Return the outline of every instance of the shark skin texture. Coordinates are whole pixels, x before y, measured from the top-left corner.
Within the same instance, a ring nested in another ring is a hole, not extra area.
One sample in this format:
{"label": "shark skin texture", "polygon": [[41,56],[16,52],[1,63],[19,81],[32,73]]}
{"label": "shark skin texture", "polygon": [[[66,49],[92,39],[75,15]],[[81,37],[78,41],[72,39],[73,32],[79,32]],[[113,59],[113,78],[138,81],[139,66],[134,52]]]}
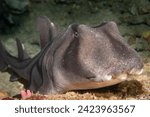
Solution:
{"label": "shark skin texture", "polygon": [[119,31],[116,23],[112,21],[106,22],[94,27],[89,26],[82,24],[73,24],[69,25],[65,31],[59,32],[54,23],[49,20],[46,16],[42,16],[37,19],[37,28],[39,32],[40,36],[40,41],[41,51],[37,55],[32,58],[28,55],[22,43],[16,38],[16,43],[18,50],[18,57],[13,56],[8,53],[1,41],[0,44],[0,71],[7,72],[11,74],[10,79],[11,82],[18,81],[24,84],[27,91],[22,91],[22,97],[28,97],[32,94],[29,91],[36,93],[37,92],[41,94],[52,94],[65,92],[71,90],[75,90],[94,89],[114,85],[119,83],[127,79],[127,74],[141,74],[143,69],[143,64],[142,60],[136,51],[129,46],[124,40]]}

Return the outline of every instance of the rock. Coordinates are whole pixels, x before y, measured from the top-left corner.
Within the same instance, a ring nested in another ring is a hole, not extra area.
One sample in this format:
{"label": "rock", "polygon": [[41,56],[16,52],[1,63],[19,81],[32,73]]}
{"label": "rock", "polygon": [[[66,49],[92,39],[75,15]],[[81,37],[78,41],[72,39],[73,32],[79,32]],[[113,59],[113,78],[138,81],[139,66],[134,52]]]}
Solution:
{"label": "rock", "polygon": [[149,8],[150,3],[149,0],[136,0],[136,3],[135,0],[126,0],[126,2],[128,2],[127,8],[132,15],[138,15],[148,13],[150,12],[150,6]]}
{"label": "rock", "polygon": [[6,97],[8,97],[8,93],[0,90],[0,99],[2,99]]}
{"label": "rock", "polygon": [[141,52],[146,51],[148,50],[148,45],[147,41],[142,38],[143,37],[139,38],[133,35],[131,35],[126,38],[128,38],[127,41],[128,44],[137,51],[140,52],[138,51],[143,51]]}
{"label": "rock", "polygon": [[4,91],[2,92],[7,92],[9,96],[13,96],[19,94],[21,89],[22,89],[22,85],[17,82],[15,82],[13,83],[9,81],[9,79],[10,75],[6,73],[1,73],[0,71],[0,90]]}
{"label": "rock", "polygon": [[32,96],[24,100],[47,100],[47,96],[38,94],[33,94]]}
{"label": "rock", "polygon": [[128,44],[130,45],[134,45],[136,42],[136,37],[134,36],[130,36],[127,41]]}
{"label": "rock", "polygon": [[9,8],[13,9],[11,11],[16,14],[20,14],[24,12],[28,9],[29,4],[29,0],[20,0],[22,1],[18,0],[12,0],[14,1],[10,0],[5,0],[5,2],[9,7]]}
{"label": "rock", "polygon": [[8,97],[4,98],[1,99],[3,100],[14,100],[14,98]]}
{"label": "rock", "polygon": [[143,93],[144,91],[142,84],[138,81],[136,80],[132,80],[128,81],[125,81],[119,84],[118,87],[118,92],[120,92],[121,97],[134,96],[136,96]]}
{"label": "rock", "polygon": [[30,2],[37,3],[47,3],[49,1],[47,0],[30,0]]}
{"label": "rock", "polygon": [[149,22],[150,24],[149,18],[150,20],[150,14],[143,14],[145,15],[132,16],[134,15],[126,16],[124,19],[124,21],[130,24],[136,25],[139,24],[145,24],[150,25]]}
{"label": "rock", "polygon": [[149,48],[150,50],[150,30],[148,31],[143,32],[142,36],[143,36],[144,39],[148,42]]}
{"label": "rock", "polygon": [[138,51],[147,51],[148,49],[148,43],[142,38],[136,38],[136,48],[134,48]]}
{"label": "rock", "polygon": [[150,18],[146,19],[147,26],[148,24],[150,27]]}

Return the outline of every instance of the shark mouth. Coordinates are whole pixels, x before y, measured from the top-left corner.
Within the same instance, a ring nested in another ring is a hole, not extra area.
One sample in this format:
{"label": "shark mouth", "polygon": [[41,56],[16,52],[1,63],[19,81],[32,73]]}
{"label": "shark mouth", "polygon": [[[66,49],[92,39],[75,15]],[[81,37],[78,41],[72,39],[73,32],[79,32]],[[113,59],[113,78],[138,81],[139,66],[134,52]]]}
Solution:
{"label": "shark mouth", "polygon": [[116,74],[112,76],[107,76],[110,77],[106,79],[108,80],[98,82],[98,81],[93,82],[95,81],[93,81],[76,83],[71,85],[66,88],[66,92],[68,90],[82,90],[93,89],[104,88],[102,87],[112,86],[120,83],[128,79],[128,76],[133,75],[138,75],[142,74],[143,70],[143,69],[139,70],[131,70],[130,72],[126,73],[124,73]]}

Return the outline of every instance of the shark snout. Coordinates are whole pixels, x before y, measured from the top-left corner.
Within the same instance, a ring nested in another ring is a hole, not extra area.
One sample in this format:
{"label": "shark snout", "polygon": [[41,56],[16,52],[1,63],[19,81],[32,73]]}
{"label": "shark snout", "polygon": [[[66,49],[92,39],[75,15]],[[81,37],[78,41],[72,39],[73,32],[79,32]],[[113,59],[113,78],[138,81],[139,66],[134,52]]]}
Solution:
{"label": "shark snout", "polygon": [[134,65],[128,72],[128,74],[134,75],[138,75],[142,74],[144,65],[142,59],[140,58],[138,58],[134,60]]}

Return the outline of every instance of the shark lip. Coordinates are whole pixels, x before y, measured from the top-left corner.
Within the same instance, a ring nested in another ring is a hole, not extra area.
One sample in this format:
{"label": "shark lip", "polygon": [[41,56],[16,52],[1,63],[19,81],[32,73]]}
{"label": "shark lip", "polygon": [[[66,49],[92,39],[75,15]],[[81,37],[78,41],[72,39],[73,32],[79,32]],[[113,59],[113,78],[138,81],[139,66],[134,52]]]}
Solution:
{"label": "shark lip", "polygon": [[126,80],[127,78],[127,73],[120,73],[113,76],[114,79]]}
{"label": "shark lip", "polygon": [[119,83],[125,80],[120,79],[116,79],[118,78],[106,81],[96,82],[98,81],[93,82],[95,81],[83,82],[75,83],[70,85],[65,88],[66,91],[71,90],[83,90],[92,89],[96,89],[105,87],[114,85]]}
{"label": "shark lip", "polygon": [[[69,86],[70,87],[66,89],[79,90],[92,89],[101,88],[114,85],[126,80],[128,78],[128,74],[126,73],[120,73],[113,75],[109,75],[110,77],[111,78],[104,81],[94,81],[90,79],[88,82],[82,82],[73,84]],[[92,77],[93,80],[95,77]]]}
{"label": "shark lip", "polygon": [[[113,76],[111,75],[108,76],[112,79],[108,79],[104,81],[94,81],[90,79],[85,82],[81,82],[73,83],[66,87],[65,89],[66,91],[71,90],[83,90],[92,89],[96,89],[105,87],[114,85],[118,84],[127,79],[127,73],[121,73]],[[94,78],[96,77],[91,77]]]}

